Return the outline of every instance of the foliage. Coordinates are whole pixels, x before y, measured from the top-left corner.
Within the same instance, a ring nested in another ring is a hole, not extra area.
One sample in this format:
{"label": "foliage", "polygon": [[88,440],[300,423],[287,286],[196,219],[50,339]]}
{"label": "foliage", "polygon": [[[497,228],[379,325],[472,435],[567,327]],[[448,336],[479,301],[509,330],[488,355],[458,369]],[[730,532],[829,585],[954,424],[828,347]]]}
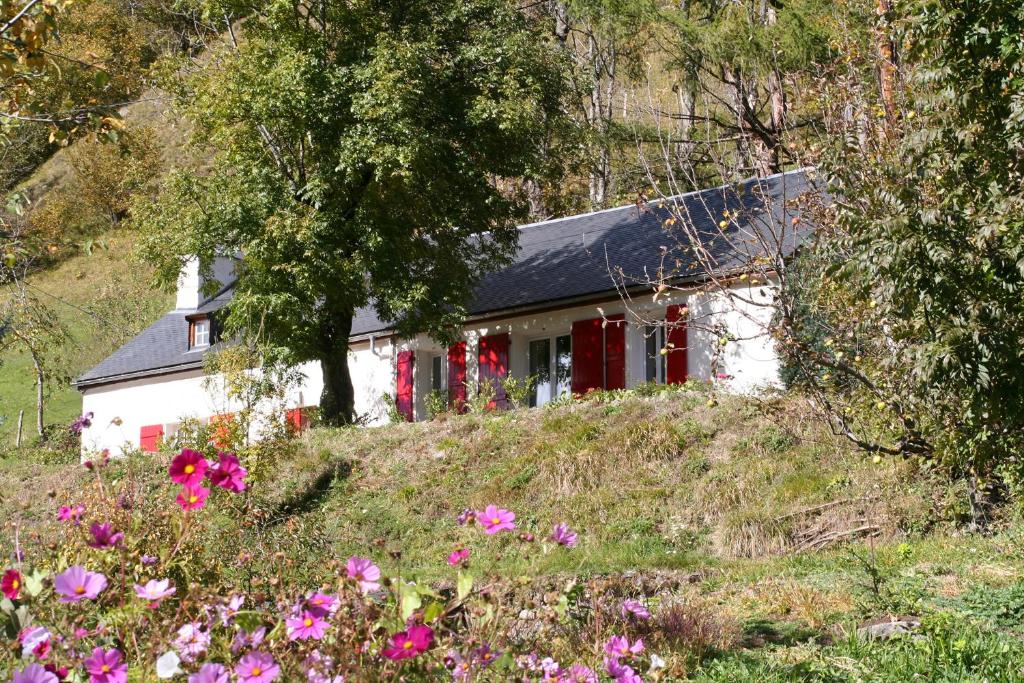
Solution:
{"label": "foliage", "polygon": [[[1019,339],[1024,331],[1024,310],[1020,293],[1024,280],[1024,233],[1021,222],[1024,194],[1018,151],[1024,128],[1021,28],[1024,10],[1015,2],[954,3],[937,0],[899,4],[899,41],[910,46],[905,58],[907,83],[896,117],[861,90],[835,101],[834,152],[827,162],[835,228],[822,230],[819,248],[824,267],[810,286],[822,294],[814,302],[815,327],[826,326],[826,347],[811,362],[826,370],[804,373],[844,433],[875,452],[919,456],[970,482],[975,522],[982,523],[987,512],[982,501],[999,464],[1014,459],[1024,445],[1024,410],[1016,399],[1024,386]],[[830,385],[833,376],[852,388]]]}
{"label": "foliage", "polygon": [[174,285],[183,259],[196,255],[205,271],[218,253],[245,253],[226,323],[233,331],[263,335],[267,342],[288,350],[293,361],[320,360],[325,375],[321,414],[329,422],[350,420],[354,402],[347,364],[348,336],[355,310],[370,304],[403,335],[426,330],[443,337],[463,318],[465,301],[478,277],[511,256],[525,204],[518,195],[500,192],[494,179],[540,179],[548,170],[541,144],[561,126],[562,64],[532,23],[507,0],[330,3],[323,11],[298,0],[293,3],[265,2],[253,8],[254,16],[242,23],[241,39],[220,49],[180,81],[167,82],[195,127],[197,140],[218,150],[211,170],[203,174],[175,172],[166,180],[160,201],[144,210],[138,223],[147,234],[146,255],[157,266],[163,284]]}
{"label": "foliage", "polygon": [[428,419],[433,419],[447,411],[449,407],[448,402],[448,392],[443,390],[431,390],[424,398],[424,405]]}
{"label": "foliage", "polygon": [[508,402],[509,407],[514,409],[517,408],[525,407],[530,394],[536,384],[537,376],[516,377],[512,375],[508,375],[501,380],[501,384]]}

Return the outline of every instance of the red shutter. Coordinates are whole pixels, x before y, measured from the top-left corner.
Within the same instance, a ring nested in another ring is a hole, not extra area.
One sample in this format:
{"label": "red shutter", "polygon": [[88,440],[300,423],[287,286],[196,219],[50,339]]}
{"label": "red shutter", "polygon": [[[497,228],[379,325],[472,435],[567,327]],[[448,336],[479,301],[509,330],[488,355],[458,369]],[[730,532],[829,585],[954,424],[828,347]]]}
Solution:
{"label": "red shutter", "polygon": [[141,427],[140,432],[140,447],[143,451],[152,452],[156,452],[158,442],[163,436],[163,425],[151,425]]}
{"label": "red shutter", "polygon": [[504,388],[500,381],[508,375],[508,361],[509,337],[508,333],[481,337],[478,346],[479,374],[479,386],[483,386],[485,382],[490,382],[494,387],[494,399],[487,405],[491,409],[497,408],[504,409],[508,407]]}
{"label": "red shutter", "polygon": [[286,411],[286,421],[290,423],[295,433],[299,433],[307,426],[308,422],[304,409],[302,406]]}
{"label": "red shutter", "polygon": [[448,381],[449,405],[459,413],[465,412],[466,408],[467,389],[466,384],[467,373],[466,364],[466,341],[461,341],[449,346],[447,357],[448,367]]}
{"label": "red shutter", "polygon": [[677,305],[671,305],[666,308],[666,320],[667,332],[666,337],[668,348],[666,364],[666,384],[681,384],[686,382],[688,375],[688,338],[687,319],[684,313],[685,307]]}
{"label": "red shutter", "polygon": [[400,351],[397,357],[396,368],[396,402],[398,411],[408,421],[413,421],[413,373],[415,358],[413,351]]}
{"label": "red shutter", "polygon": [[607,322],[604,327],[605,349],[605,365],[604,388],[608,390],[624,389],[626,385],[625,380],[625,332],[626,326],[624,314],[606,316]]}
{"label": "red shutter", "polygon": [[571,333],[572,337],[571,387],[573,394],[584,394],[593,389],[601,389],[604,384],[604,349],[602,323],[601,317],[588,320],[576,321],[572,323]]}

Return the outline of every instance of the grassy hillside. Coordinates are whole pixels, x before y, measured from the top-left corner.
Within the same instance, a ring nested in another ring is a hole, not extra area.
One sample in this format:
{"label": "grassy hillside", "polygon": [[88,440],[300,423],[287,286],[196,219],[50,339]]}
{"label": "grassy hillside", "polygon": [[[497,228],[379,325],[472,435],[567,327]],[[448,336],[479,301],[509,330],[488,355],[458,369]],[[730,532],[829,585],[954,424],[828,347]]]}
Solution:
{"label": "grassy hillside", "polygon": [[[684,391],[620,392],[569,405],[372,429],[314,430],[269,452],[254,487],[238,505],[203,510],[207,538],[189,563],[197,574],[179,579],[295,591],[331,583],[340,559],[356,553],[373,557],[386,573],[446,585],[451,573],[444,559],[455,547],[471,548],[470,567],[544,611],[557,594],[577,595],[581,608],[604,595],[641,596],[658,617],[660,631],[649,635],[677,678],[726,681],[747,680],[1021,680],[1024,624],[1024,557],[1019,526],[1005,520],[991,537],[957,532],[959,493],[898,460],[874,463],[822,430],[793,398],[767,401],[711,396],[700,388]],[[57,505],[82,502],[91,511],[99,491],[120,492],[122,510],[110,513],[129,538],[139,538],[130,555],[175,527],[166,510],[175,493],[165,476],[170,455],[140,455],[96,471],[47,461],[51,454],[0,460],[0,514],[21,529],[23,548],[69,537],[51,521]],[[517,513],[517,533],[486,539],[476,526],[457,524],[459,512],[495,503]],[[872,642],[855,635],[862,624],[886,621],[900,614],[923,618],[916,637]],[[544,541],[555,522],[566,522],[580,534],[578,546],[562,553]],[[574,623],[552,618],[551,647],[588,648],[566,630]],[[50,496],[23,497],[25,490],[48,491]]]}
{"label": "grassy hillside", "polygon": [[[173,296],[150,290],[147,270],[131,258],[134,236],[123,232],[112,232],[102,238],[108,248],[95,248],[92,254],[77,254],[49,270],[38,273],[29,280],[33,291],[56,311],[72,333],[73,342],[60,352],[68,377],[73,378],[99,361],[167,310],[173,307]],[[25,439],[28,444],[35,438],[35,390],[32,363],[27,353],[14,351],[0,355],[0,452],[13,446],[19,410],[25,410]],[[77,391],[65,382],[58,385],[47,399],[45,421],[51,424],[69,424],[81,411],[81,399]]]}

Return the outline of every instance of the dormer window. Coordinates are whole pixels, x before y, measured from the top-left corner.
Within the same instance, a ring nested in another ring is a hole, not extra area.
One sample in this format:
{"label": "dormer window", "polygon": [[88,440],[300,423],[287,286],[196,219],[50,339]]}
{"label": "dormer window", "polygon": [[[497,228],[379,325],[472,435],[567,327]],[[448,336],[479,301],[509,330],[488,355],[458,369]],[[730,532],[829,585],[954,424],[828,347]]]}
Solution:
{"label": "dormer window", "polygon": [[192,348],[206,347],[210,345],[211,339],[211,321],[207,318],[195,320],[191,322],[191,326],[190,335]]}

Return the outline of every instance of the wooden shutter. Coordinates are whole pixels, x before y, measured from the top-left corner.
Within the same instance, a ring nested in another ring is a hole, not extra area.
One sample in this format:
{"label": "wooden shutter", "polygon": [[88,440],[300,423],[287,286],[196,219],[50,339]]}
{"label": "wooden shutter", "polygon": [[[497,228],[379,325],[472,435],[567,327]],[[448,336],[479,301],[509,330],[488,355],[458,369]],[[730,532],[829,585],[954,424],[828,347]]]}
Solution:
{"label": "wooden shutter", "polygon": [[306,428],[308,421],[303,407],[298,407],[286,411],[286,420],[291,426],[295,433],[299,433]]}
{"label": "wooden shutter", "polygon": [[447,384],[448,388],[449,406],[459,413],[464,413],[466,409],[467,390],[466,383],[467,374],[466,361],[466,341],[461,341],[450,346],[447,353],[448,371]]}
{"label": "wooden shutter", "polygon": [[604,388],[607,390],[624,389],[626,385],[625,378],[625,330],[626,326],[624,314],[608,315],[604,327],[605,366],[604,377]]}
{"label": "wooden shutter", "polygon": [[163,437],[164,432],[163,425],[152,425],[140,427],[140,446],[141,450],[149,452],[156,452],[159,440]]}
{"label": "wooden shutter", "polygon": [[685,307],[677,305],[671,305],[666,308],[666,341],[668,348],[666,363],[666,384],[681,384],[686,382],[688,375],[688,334],[687,319],[684,313]]}
{"label": "wooden shutter", "polygon": [[507,400],[504,387],[500,381],[508,375],[508,363],[509,337],[507,333],[481,337],[478,346],[479,376],[478,386],[482,386],[486,383],[491,383],[494,388],[494,398],[487,406],[491,409],[507,409]]}
{"label": "wooden shutter", "polygon": [[406,420],[411,422],[414,418],[413,405],[413,384],[415,355],[413,351],[402,351],[398,353],[396,364],[396,403],[398,411]]}
{"label": "wooden shutter", "polygon": [[593,389],[601,389],[604,384],[604,342],[601,317],[573,322],[571,330],[572,342],[572,348],[571,387],[573,394],[584,394]]}

